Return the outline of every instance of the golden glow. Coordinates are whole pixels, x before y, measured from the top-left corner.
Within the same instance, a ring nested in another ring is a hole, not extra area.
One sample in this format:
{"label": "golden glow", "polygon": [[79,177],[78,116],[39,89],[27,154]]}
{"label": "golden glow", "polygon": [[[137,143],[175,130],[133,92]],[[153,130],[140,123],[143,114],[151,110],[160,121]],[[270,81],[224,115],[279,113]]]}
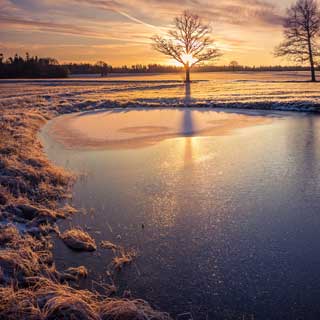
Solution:
{"label": "golden glow", "polygon": [[[176,60],[172,59],[167,59],[169,60],[165,61],[165,64],[172,65],[178,67],[180,67],[184,65]],[[161,61],[159,61],[159,64],[161,64]]]}
{"label": "golden glow", "polygon": [[195,156],[197,157],[197,155],[194,155],[193,148],[195,138],[193,137],[187,137],[185,138],[184,139],[184,166],[186,167],[192,165],[194,160]]}
{"label": "golden glow", "polygon": [[190,66],[198,60],[191,55],[193,54],[183,54],[182,53],[181,58],[184,63],[189,65]]}
{"label": "golden glow", "polygon": [[[55,120],[51,128],[57,140],[69,147],[81,146],[83,148],[105,148],[103,149],[139,148],[149,146],[160,142],[167,139],[184,136],[189,139],[186,145],[182,143],[181,152],[174,151],[180,155],[185,153],[184,162],[188,163],[200,160],[196,150],[195,136],[219,136],[231,134],[235,130],[249,126],[269,123],[270,119],[263,117],[248,117],[243,115],[223,113],[205,112],[187,109],[183,110],[174,110],[169,108],[149,111],[139,110],[112,112],[109,111],[92,113],[83,118],[76,115],[68,115],[63,117],[63,119]],[[156,94],[160,94],[157,89]],[[172,165],[171,160],[168,164]],[[106,128],[106,122],[109,122]]]}
{"label": "golden glow", "polygon": [[[193,54],[185,54],[185,53],[181,55],[181,58],[184,63],[185,64],[189,64],[189,66],[190,66],[198,60],[191,55]],[[173,59],[170,59],[169,62],[169,64],[174,65],[180,67],[184,65],[182,63],[177,61]]]}
{"label": "golden glow", "polygon": [[[235,60],[244,65],[259,65],[286,64],[291,63],[283,59],[275,58],[273,54],[274,48],[283,38],[283,29],[280,17],[285,14],[285,8],[290,5],[293,0],[275,0],[253,1],[248,6],[246,0],[208,1],[203,0],[195,1],[152,1],[144,0],[114,1],[72,0],[18,1],[0,0],[2,33],[1,38],[1,52],[7,58],[17,53],[24,56],[26,51],[33,55],[44,57],[48,56],[56,58],[61,62],[88,62],[93,63],[102,60],[114,66],[142,64],[172,64],[181,66],[181,63],[170,61],[164,55],[153,50],[150,38],[159,32],[163,33],[172,28],[172,21],[175,16],[179,16],[183,10],[200,13],[198,8],[202,8],[204,23],[214,22],[218,17],[219,22],[212,25],[212,37],[215,42],[215,46],[220,49],[223,55],[216,63],[220,65],[227,65],[231,61]],[[76,2],[77,10],[73,8]],[[190,61],[191,56],[185,59]]]}

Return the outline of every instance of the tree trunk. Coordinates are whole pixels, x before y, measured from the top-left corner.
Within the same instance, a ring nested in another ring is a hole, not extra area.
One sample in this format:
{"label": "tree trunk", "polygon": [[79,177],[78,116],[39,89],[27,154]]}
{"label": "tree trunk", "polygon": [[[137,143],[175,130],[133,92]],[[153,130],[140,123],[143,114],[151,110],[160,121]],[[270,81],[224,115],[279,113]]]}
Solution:
{"label": "tree trunk", "polygon": [[311,42],[311,40],[309,37],[308,42],[309,58],[310,66],[311,76],[311,80],[312,82],[316,82],[316,77],[314,64],[313,53]]}
{"label": "tree trunk", "polygon": [[312,82],[316,82],[316,77],[314,64],[312,61],[311,66],[311,80]]}
{"label": "tree trunk", "polygon": [[186,75],[185,83],[186,81],[186,83],[190,83],[190,67],[191,66],[187,65],[185,67]]}

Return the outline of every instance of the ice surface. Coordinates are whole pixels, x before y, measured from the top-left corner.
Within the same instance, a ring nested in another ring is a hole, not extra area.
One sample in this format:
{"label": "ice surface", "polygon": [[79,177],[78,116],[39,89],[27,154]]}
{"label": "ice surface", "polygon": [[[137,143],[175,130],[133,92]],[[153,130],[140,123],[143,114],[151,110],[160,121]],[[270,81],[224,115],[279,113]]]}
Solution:
{"label": "ice surface", "polygon": [[248,115],[228,112],[218,112],[209,108],[194,109],[196,108],[137,108],[116,108],[111,110],[103,110],[80,113],[59,117],[50,124],[50,132],[55,139],[62,143],[67,147],[88,148],[136,148],[154,144],[163,140],[176,137],[201,136],[215,136],[231,134],[234,130],[246,127],[270,123],[272,120],[272,115],[267,116]]}

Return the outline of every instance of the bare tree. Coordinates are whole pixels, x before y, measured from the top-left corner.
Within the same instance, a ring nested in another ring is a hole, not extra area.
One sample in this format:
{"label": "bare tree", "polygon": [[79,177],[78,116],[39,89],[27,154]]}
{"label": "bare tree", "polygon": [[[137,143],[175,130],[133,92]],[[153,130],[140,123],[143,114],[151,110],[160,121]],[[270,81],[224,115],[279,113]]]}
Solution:
{"label": "bare tree", "polygon": [[98,61],[96,64],[96,65],[100,70],[101,77],[103,77],[107,75],[108,73],[108,64],[106,62],[102,61]]}
{"label": "bare tree", "polygon": [[233,72],[235,72],[239,67],[240,66],[238,62],[234,60],[235,61],[231,61],[230,63],[230,67],[231,67]]}
{"label": "bare tree", "polygon": [[276,49],[275,56],[287,56],[292,60],[299,63],[310,63],[311,81],[316,82],[315,65],[315,59],[320,56],[317,42],[320,31],[320,14],[316,0],[297,0],[297,2],[288,9],[284,24],[284,35],[285,39]]}
{"label": "bare tree", "polygon": [[173,58],[184,66],[186,73],[186,82],[190,82],[190,69],[196,64],[202,62],[216,59],[221,55],[218,49],[213,46],[214,42],[210,37],[211,29],[209,25],[203,24],[199,16],[186,11],[180,16],[175,18],[175,28],[167,32],[167,37],[165,38],[158,35],[152,38],[154,49],[164,54]]}

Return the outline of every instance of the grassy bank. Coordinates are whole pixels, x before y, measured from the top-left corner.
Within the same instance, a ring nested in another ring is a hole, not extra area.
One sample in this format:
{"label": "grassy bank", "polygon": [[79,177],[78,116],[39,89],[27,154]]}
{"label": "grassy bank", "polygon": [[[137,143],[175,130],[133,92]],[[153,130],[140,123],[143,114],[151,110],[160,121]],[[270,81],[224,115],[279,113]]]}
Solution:
{"label": "grassy bank", "polygon": [[[125,298],[117,298],[113,295],[116,291],[116,285],[106,286],[103,294],[77,288],[79,279],[87,276],[87,270],[81,266],[75,266],[66,270],[57,270],[52,256],[52,234],[59,236],[70,248],[80,250],[99,250],[90,235],[83,231],[75,229],[61,235],[55,222],[72,214],[76,214],[76,210],[68,205],[61,206],[62,200],[68,197],[74,178],[71,174],[49,162],[37,137],[38,130],[50,119],[73,109],[59,108],[43,97],[34,97],[29,99],[3,100],[0,107],[0,228],[0,319],[150,319],[171,319],[167,314],[156,311],[145,301]],[[134,257],[131,253],[122,248],[111,248],[115,253],[112,272],[117,272]]]}

